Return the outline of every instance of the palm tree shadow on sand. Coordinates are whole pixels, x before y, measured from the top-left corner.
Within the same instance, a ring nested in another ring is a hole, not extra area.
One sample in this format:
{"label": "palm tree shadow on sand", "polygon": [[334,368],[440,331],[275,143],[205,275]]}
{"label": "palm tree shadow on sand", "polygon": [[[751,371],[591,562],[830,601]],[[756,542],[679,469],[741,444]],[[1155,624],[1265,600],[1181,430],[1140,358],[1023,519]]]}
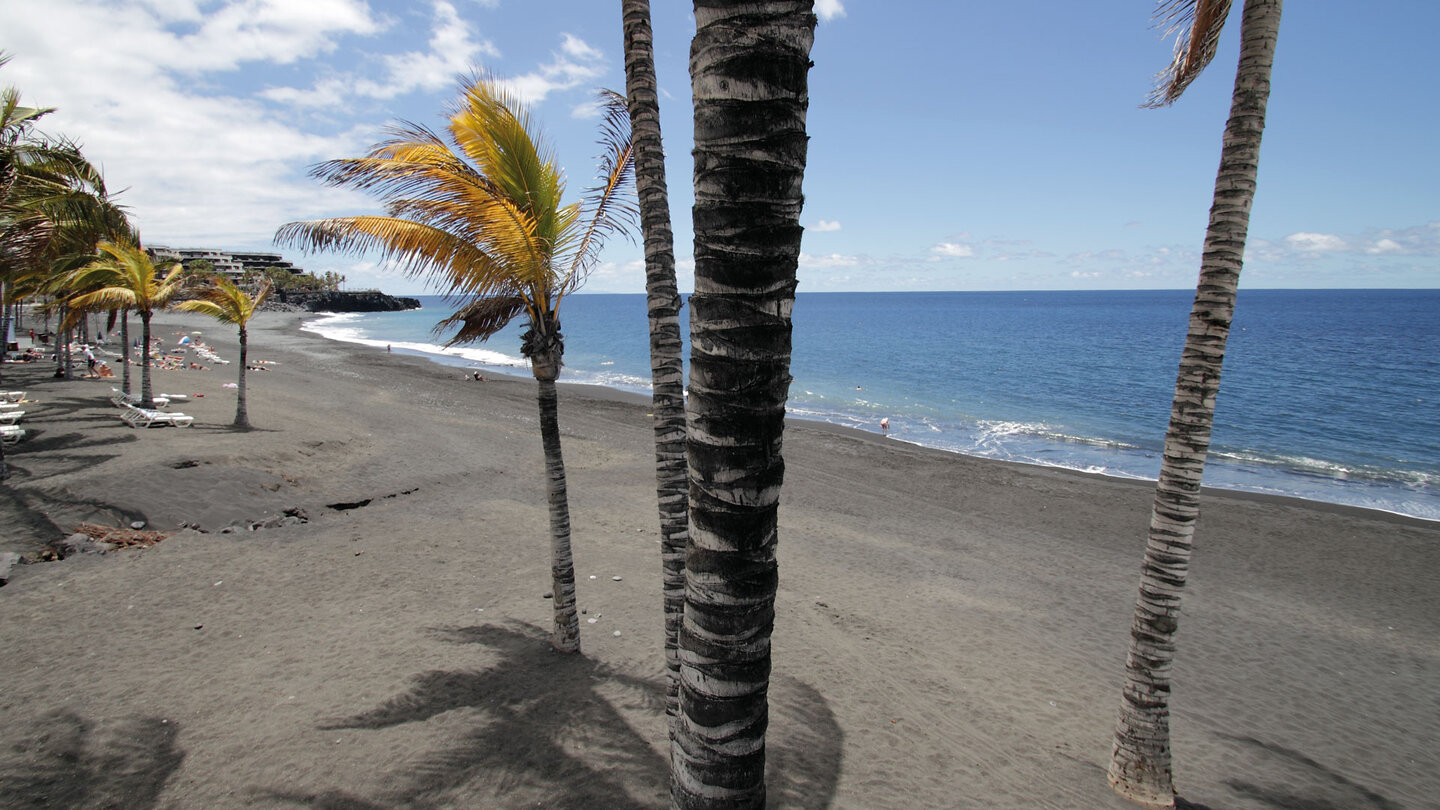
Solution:
{"label": "palm tree shadow on sand", "polygon": [[180,767],[185,753],[177,746],[178,725],[155,717],[129,717],[110,722],[95,723],[67,710],[46,715],[32,727],[5,729],[9,742],[0,754],[0,804],[7,807],[126,808],[149,808],[159,806],[159,798],[168,780]]}
{"label": "palm tree shadow on sand", "polygon": [[[375,810],[379,808],[449,806],[593,808],[662,808],[668,805],[669,768],[659,739],[651,743],[626,718],[649,714],[655,728],[663,725],[663,682],[628,675],[580,655],[559,655],[551,649],[548,633],[527,624],[509,624],[436,629],[438,637],[456,644],[482,644],[499,657],[488,670],[430,671],[415,676],[410,690],[367,712],[322,724],[321,729],[379,730],[427,720],[454,710],[473,712],[476,721],[451,746],[395,768],[392,789],[377,797],[363,798],[335,790],[315,794],[264,790],[265,796],[325,810]],[[823,697],[813,688],[782,675],[771,681],[771,729],[769,746],[769,807],[819,810],[831,804],[839,777],[843,735]]]}

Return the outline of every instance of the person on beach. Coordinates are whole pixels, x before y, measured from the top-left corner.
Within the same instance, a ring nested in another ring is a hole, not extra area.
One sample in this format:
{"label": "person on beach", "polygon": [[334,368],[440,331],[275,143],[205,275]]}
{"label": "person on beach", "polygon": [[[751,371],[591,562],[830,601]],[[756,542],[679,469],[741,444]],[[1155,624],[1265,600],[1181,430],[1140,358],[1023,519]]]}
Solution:
{"label": "person on beach", "polygon": [[96,372],[96,358],[91,349],[87,347],[84,352],[86,360],[88,373],[93,376]]}
{"label": "person on beach", "polygon": [[882,431],[882,435],[888,436],[889,424],[889,420],[887,416],[881,420],[880,424]]}

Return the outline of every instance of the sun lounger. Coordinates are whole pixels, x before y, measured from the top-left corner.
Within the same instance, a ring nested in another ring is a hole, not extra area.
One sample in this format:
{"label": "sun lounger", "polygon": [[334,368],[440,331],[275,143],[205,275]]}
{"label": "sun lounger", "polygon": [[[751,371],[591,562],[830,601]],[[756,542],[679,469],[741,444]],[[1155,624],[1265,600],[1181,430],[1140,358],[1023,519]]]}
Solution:
{"label": "sun lounger", "polygon": [[0,425],[0,443],[9,444],[15,444],[22,440],[26,434],[25,430],[16,426],[4,425]]}
{"label": "sun lounger", "polygon": [[22,391],[0,391],[0,399],[3,399],[7,401],[17,403],[23,400],[26,392]]}
{"label": "sun lounger", "polygon": [[141,408],[127,405],[121,417],[131,427],[141,428],[173,426],[180,427],[190,427],[193,423],[193,417],[182,413],[175,413]]}
{"label": "sun lounger", "polygon": [[14,425],[24,416],[26,412],[21,410],[4,410],[0,412],[0,424],[5,424]]}
{"label": "sun lounger", "polygon": [[6,401],[0,401],[0,411],[17,409],[22,407],[19,403]]}
{"label": "sun lounger", "polygon": [[[136,406],[140,403],[141,397],[137,394],[128,394],[118,388],[112,387],[112,392],[111,400],[117,407]],[[164,395],[151,397],[156,408],[163,408],[169,404],[169,400]]]}

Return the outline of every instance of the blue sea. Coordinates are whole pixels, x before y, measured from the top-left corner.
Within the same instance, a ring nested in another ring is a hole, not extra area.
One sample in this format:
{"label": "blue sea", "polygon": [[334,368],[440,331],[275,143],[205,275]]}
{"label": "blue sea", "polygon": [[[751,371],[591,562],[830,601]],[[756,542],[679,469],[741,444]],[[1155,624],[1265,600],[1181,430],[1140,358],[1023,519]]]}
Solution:
{"label": "blue sea", "polygon": [[[888,417],[892,439],[970,455],[1149,480],[1156,478],[1193,291],[800,293],[795,308],[790,413],[794,416],[879,433],[881,420]],[[1205,485],[1297,497],[1440,520],[1440,290],[1241,291],[1226,358]],[[566,368],[561,380],[648,393],[650,376],[644,295],[579,294],[561,304]],[[423,355],[440,364],[527,376],[516,323],[484,344],[446,349],[431,328],[450,311],[442,297],[421,297],[423,309],[397,313],[318,315],[305,328],[327,337]]]}

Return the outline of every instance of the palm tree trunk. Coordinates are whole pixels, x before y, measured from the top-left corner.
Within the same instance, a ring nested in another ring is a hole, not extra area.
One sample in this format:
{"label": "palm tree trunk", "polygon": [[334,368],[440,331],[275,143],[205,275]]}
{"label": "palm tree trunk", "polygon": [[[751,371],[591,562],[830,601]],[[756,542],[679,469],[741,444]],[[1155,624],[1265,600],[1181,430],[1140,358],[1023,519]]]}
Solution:
{"label": "palm tree trunk", "polygon": [[121,360],[123,371],[123,391],[128,395],[131,391],[130,348],[130,342],[128,328],[128,310],[122,310],[121,318],[122,355]]}
{"label": "palm tree trunk", "polygon": [[[0,348],[0,356],[3,356],[8,349],[8,340],[13,306],[7,295],[11,288],[5,281],[0,280],[0,341],[4,341],[5,345]],[[3,364],[0,364],[0,381],[3,381]],[[0,474],[3,474],[3,461],[0,461]]]}
{"label": "palm tree trunk", "polygon": [[150,328],[151,312],[141,309],[140,314],[142,320],[141,375],[141,399],[140,406],[147,409],[154,409],[154,404],[151,383],[149,346],[151,333]]}
{"label": "palm tree trunk", "polygon": [[71,350],[71,344],[74,338],[74,332],[73,328],[64,330],[64,335],[62,368],[64,379],[69,380],[74,379],[73,362],[73,354]]}
{"label": "palm tree trunk", "polygon": [[248,430],[251,426],[248,419],[246,392],[247,360],[247,329],[242,325],[239,329],[239,372],[237,388],[237,407],[233,426]]}
{"label": "palm tree trunk", "polygon": [[1245,0],[1241,33],[1241,52],[1207,232],[1201,270],[1179,372],[1153,510],[1126,666],[1126,678],[1108,780],[1117,792],[1141,804],[1169,807],[1174,804],[1169,727],[1170,681],[1182,591],[1187,578],[1204,464],[1208,451],[1224,353],[1233,315],[1256,180],[1275,47],[1282,5],[1281,0]]}
{"label": "palm tree trunk", "polygon": [[691,514],[683,621],[680,636],[680,711],[672,744],[672,806],[679,808],[764,808],[765,744],[775,591],[778,500],[784,470],[781,449],[791,347],[791,318],[801,237],[802,180],[806,157],[807,73],[815,23],[812,0],[761,3],[696,0],[697,31],[690,51],[695,128],[694,169],[695,292],[691,300],[691,359],[687,441]]}
{"label": "palm tree trunk", "polygon": [[558,400],[555,383],[560,367],[560,357],[540,355],[531,358],[538,389],[538,401],[543,450],[547,479],[547,489],[551,535],[553,620],[552,645],[561,652],[576,653],[580,652],[580,640],[566,478],[558,424]]}
{"label": "palm tree trunk", "polygon": [[655,439],[657,491],[661,543],[662,587],[667,675],[666,714],[671,727],[678,713],[679,675],[678,636],[684,604],[684,557],[688,536],[687,493],[688,486],[685,452],[685,415],[682,346],[679,324],[680,296],[678,292],[659,115],[649,0],[622,0],[627,86],[635,159],[635,171],[646,258],[646,282],[652,374],[652,405]]}

